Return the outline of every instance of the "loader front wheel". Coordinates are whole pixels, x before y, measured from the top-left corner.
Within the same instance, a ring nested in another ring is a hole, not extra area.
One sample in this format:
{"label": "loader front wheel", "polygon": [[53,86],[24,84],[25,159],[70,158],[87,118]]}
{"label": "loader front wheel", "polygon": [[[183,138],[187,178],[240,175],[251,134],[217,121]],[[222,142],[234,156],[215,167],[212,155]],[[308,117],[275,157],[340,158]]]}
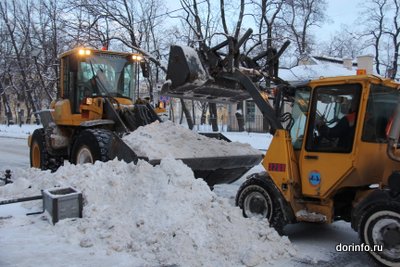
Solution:
{"label": "loader front wheel", "polygon": [[112,134],[110,131],[102,129],[88,129],[81,132],[77,138],[73,146],[71,156],[71,163],[76,164],[93,163],[98,160],[105,162],[110,160],[108,153],[111,145],[112,139]]}
{"label": "loader front wheel", "polygon": [[257,217],[262,219],[266,218],[269,222],[271,227],[275,228],[279,234],[282,234],[283,228],[286,225],[281,205],[278,200],[279,193],[270,180],[263,180],[259,178],[250,178],[243,183],[239,189],[236,198],[236,205],[242,209],[244,217],[250,218]]}
{"label": "loader front wheel", "polygon": [[361,217],[359,227],[358,226],[360,240],[363,246],[367,247],[369,255],[378,263],[385,266],[400,266],[400,204],[396,203],[386,203],[384,204],[376,205],[367,210]]}
{"label": "loader front wheel", "polygon": [[32,137],[32,139],[30,149],[30,163],[31,167],[36,168],[43,170],[49,169],[48,168],[48,162],[49,156],[47,151],[46,150],[44,133],[44,129],[37,129],[33,132]]}

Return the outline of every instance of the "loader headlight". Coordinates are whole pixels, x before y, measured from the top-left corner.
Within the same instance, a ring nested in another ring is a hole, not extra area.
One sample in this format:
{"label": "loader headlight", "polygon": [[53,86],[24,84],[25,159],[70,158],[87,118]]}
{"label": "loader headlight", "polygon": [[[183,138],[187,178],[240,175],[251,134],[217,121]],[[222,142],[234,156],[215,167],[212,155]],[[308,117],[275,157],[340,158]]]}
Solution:
{"label": "loader headlight", "polygon": [[132,56],[132,60],[136,62],[139,62],[143,60],[143,56],[139,54],[133,54]]}
{"label": "loader headlight", "polygon": [[83,102],[85,105],[92,105],[93,103],[93,98],[87,97],[89,98],[85,98]]}
{"label": "loader headlight", "polygon": [[78,54],[82,56],[86,55],[87,56],[91,54],[91,50],[87,49],[79,49],[78,52]]}

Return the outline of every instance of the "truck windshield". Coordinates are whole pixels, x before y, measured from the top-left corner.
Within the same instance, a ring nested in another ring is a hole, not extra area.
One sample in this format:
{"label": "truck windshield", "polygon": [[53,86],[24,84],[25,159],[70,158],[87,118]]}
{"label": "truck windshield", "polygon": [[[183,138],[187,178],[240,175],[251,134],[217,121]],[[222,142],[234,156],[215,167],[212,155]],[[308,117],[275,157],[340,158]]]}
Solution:
{"label": "truck windshield", "polygon": [[303,88],[297,88],[296,91],[295,98],[292,110],[292,115],[294,122],[293,126],[290,131],[293,147],[296,151],[297,150],[301,149],[303,140],[309,104],[310,94],[310,88],[305,87]]}
{"label": "truck windshield", "polygon": [[133,98],[133,94],[135,86],[135,79],[134,70],[135,66],[133,62],[129,61],[127,57],[117,55],[103,54],[94,54],[80,62],[78,69],[78,75],[79,93],[82,97],[104,95],[108,95],[118,97]]}

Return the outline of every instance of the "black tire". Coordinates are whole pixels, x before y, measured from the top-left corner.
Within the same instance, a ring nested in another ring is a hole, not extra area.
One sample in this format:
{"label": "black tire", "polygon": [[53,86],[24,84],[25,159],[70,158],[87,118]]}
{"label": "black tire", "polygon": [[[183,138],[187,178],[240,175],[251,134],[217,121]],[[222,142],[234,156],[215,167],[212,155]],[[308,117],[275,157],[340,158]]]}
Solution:
{"label": "black tire", "polygon": [[277,232],[282,235],[283,228],[287,223],[284,216],[282,207],[278,199],[280,197],[280,193],[269,178],[264,179],[256,178],[250,178],[241,185],[236,196],[236,205],[242,209],[244,217],[250,218],[251,217],[267,218],[271,227],[274,227]]}
{"label": "black tire", "polygon": [[[381,265],[386,266],[400,266],[400,203],[394,202],[390,202],[386,203],[381,203],[373,206],[364,212],[359,221],[358,232],[361,244],[367,245],[371,249],[368,252],[372,259]],[[373,251],[374,247],[383,251]],[[376,247],[376,245],[381,246],[383,247]]]}
{"label": "black tire", "polygon": [[42,170],[46,170],[49,169],[49,160],[50,156],[47,150],[46,151],[45,136],[45,132],[43,128],[40,128],[35,130],[32,135],[31,143],[30,148],[30,166],[34,168],[38,168]]}
{"label": "black tire", "polygon": [[109,153],[113,138],[112,132],[108,130],[102,129],[86,129],[79,134],[74,144],[72,149],[70,161],[74,164],[93,163],[96,161],[101,161],[105,162],[110,160]]}

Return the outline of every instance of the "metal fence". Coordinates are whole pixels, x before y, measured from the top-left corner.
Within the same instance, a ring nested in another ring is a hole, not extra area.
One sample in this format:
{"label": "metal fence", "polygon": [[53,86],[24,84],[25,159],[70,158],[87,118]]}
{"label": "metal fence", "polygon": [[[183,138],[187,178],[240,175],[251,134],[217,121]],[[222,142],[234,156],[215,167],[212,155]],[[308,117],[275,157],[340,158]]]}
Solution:
{"label": "metal fence", "polygon": [[[264,127],[264,120],[262,115],[254,115],[252,116],[244,116],[244,127],[245,131],[250,132],[265,132]],[[235,131],[239,131],[238,121],[236,117],[237,116],[232,115],[228,116],[228,120],[227,124],[228,126],[228,131],[235,132]]]}
{"label": "metal fence", "polygon": [[[264,121],[262,115],[257,115],[253,116],[244,116],[244,130],[248,132],[256,132],[260,133],[267,132],[264,128]],[[237,119],[235,115],[231,115],[229,116],[222,116],[218,118],[218,130],[221,131],[239,132],[239,128]],[[206,116],[205,124],[201,125],[200,122],[200,118],[196,118],[195,125],[195,129],[201,131],[212,131],[211,124],[210,116]],[[175,122],[179,123],[179,119],[175,118]],[[186,120],[184,118],[182,123],[186,124]]]}

